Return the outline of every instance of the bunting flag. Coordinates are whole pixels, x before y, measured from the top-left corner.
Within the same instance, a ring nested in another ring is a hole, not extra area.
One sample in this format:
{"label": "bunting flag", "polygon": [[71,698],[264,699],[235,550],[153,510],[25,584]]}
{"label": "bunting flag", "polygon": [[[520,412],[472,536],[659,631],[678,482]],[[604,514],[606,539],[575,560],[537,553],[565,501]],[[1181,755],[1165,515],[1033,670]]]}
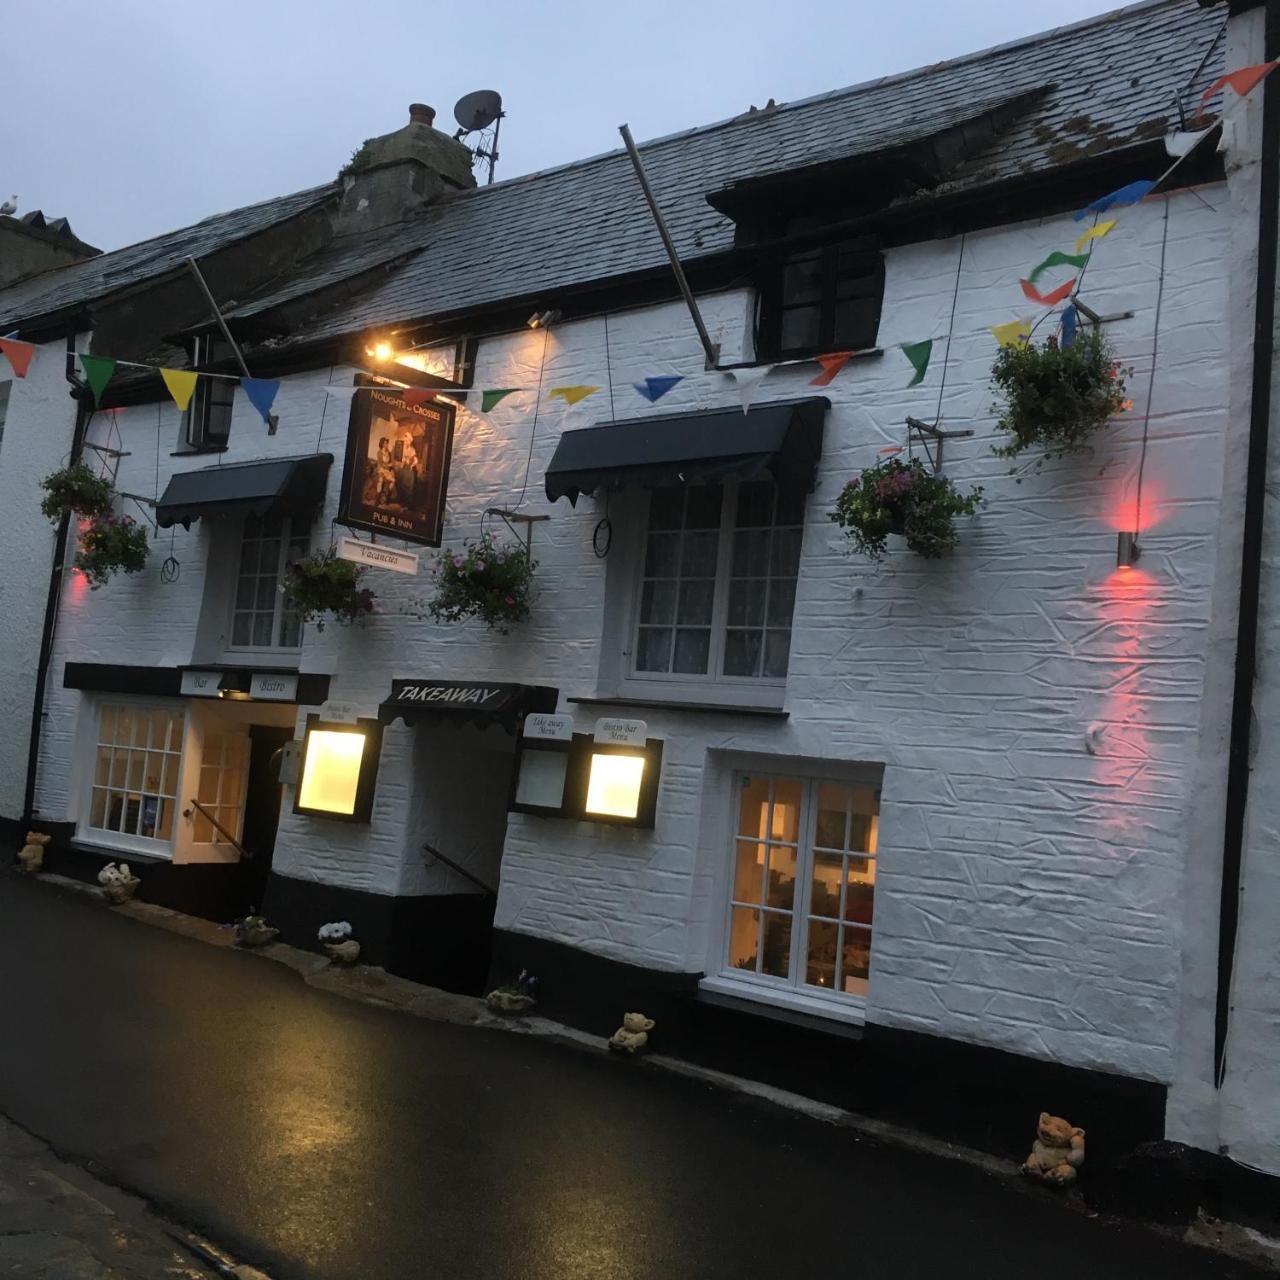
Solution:
{"label": "bunting flag", "polygon": [[1086,245],[1095,240],[1103,238],[1118,225],[1117,220],[1110,220],[1098,224],[1082,233],[1075,242],[1075,250],[1077,254],[1082,253]]}
{"label": "bunting flag", "polygon": [[186,412],[188,408],[199,376],[196,372],[166,368],[161,368],[159,371],[165,385],[180,411]]}
{"label": "bunting flag", "polygon": [[765,377],[771,372],[772,366],[766,365],[758,367],[728,370],[735,382],[744,415],[748,412],[757,390]]}
{"label": "bunting flag", "polygon": [[826,386],[830,384],[852,357],[855,353],[851,351],[843,351],[817,356],[816,361],[821,366],[822,372],[810,380],[809,385],[818,386]]}
{"label": "bunting flag", "polygon": [[269,423],[271,408],[281,385],[278,380],[242,378],[240,384],[250,402],[258,412],[265,423]]}
{"label": "bunting flag", "polygon": [[1083,253],[1069,254],[1059,251],[1053,251],[1033,269],[1029,277],[1029,281],[1034,284],[1043,273],[1055,266],[1066,265],[1082,270],[1088,262],[1088,255]]}
{"label": "bunting flag", "polygon": [[600,386],[576,385],[552,388],[548,393],[548,399],[562,398],[567,404],[572,406],[600,390]]}
{"label": "bunting flag", "polygon": [[515,392],[518,388],[504,388],[500,389],[490,389],[482,391],[481,412],[487,414],[506,397]]}
{"label": "bunting flag", "polygon": [[1246,97],[1279,63],[1273,61],[1231,71],[1215,80],[1202,95],[1196,117],[1197,121],[1203,119],[1208,100],[1224,87],[1230,87],[1240,97]]}
{"label": "bunting flag", "polygon": [[18,341],[11,337],[0,338],[0,351],[8,360],[17,378],[25,378],[33,358],[36,348],[33,344]]}
{"label": "bunting flag", "polygon": [[1103,213],[1114,207],[1120,207],[1138,203],[1153,190],[1156,184],[1156,180],[1138,180],[1099,198],[1081,210],[1076,211],[1073,215],[1074,221],[1082,221],[1090,212]]}
{"label": "bunting flag", "polygon": [[1030,300],[1045,306],[1053,306],[1060,302],[1070,294],[1076,283],[1077,279],[1073,278],[1046,294],[1041,294],[1030,281],[1021,278],[1019,282],[1025,296]]}
{"label": "bunting flag", "polygon": [[86,380],[94,396],[95,404],[100,406],[101,397],[117,366],[117,362],[113,358],[94,356],[81,353],[79,356]]}
{"label": "bunting flag", "polygon": [[1024,345],[1029,341],[1032,325],[1029,319],[1017,319],[1016,320],[997,325],[991,327],[991,331],[999,346]]}
{"label": "bunting flag", "polygon": [[[421,405],[431,402],[436,394],[434,390],[423,388],[404,388],[401,393],[404,404],[410,406]],[[453,392],[452,395],[456,398],[465,398],[465,392],[461,393]]]}
{"label": "bunting flag", "polygon": [[682,376],[674,375],[664,375],[662,376],[647,376],[642,383],[634,383],[633,387],[638,393],[650,402],[656,402],[682,380]]}
{"label": "bunting flag", "polygon": [[1074,305],[1069,305],[1064,309],[1061,319],[1061,346],[1065,348],[1073,345],[1078,329],[1079,313]]}
{"label": "bunting flag", "polygon": [[911,387],[919,384],[924,380],[930,361],[933,343],[931,339],[920,342],[901,344],[900,348],[915,370],[915,374],[907,386]]}
{"label": "bunting flag", "polygon": [[1164,140],[1168,155],[1172,158],[1181,159],[1189,155],[1210,132],[1211,127],[1197,131],[1177,131],[1166,136]]}

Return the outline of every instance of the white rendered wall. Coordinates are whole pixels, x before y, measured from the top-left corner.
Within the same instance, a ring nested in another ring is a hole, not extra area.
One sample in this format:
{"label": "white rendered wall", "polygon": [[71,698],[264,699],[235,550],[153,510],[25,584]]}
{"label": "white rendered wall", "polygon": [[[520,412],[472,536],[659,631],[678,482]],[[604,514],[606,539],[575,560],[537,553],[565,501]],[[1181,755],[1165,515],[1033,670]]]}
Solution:
{"label": "white rendered wall", "polygon": [[[512,815],[507,831],[497,923],[638,964],[691,972],[712,968],[726,850],[715,825],[722,808],[706,790],[708,750],[885,764],[870,1017],[877,1021],[1167,1081],[1171,1074],[1183,927],[1180,907],[1210,620],[1227,403],[1225,221],[1185,194],[1169,199],[1167,280],[1148,459],[1141,570],[1124,580],[1115,573],[1116,531],[1130,524],[1152,342],[1164,200],[1127,210],[1089,268],[1087,299],[1099,312],[1135,311],[1108,329],[1120,355],[1135,366],[1135,412],[1088,456],[1052,464],[1016,485],[991,452],[990,325],[1026,312],[1017,280],[1051,250],[1067,248],[1081,229],[1067,216],[968,236],[942,411],[949,427],[975,427],[976,438],[947,444],[947,472],[960,484],[984,483],[991,503],[946,562],[920,563],[896,547],[881,568],[847,557],[826,513],[848,477],[903,440],[905,415],[934,418],[946,343],[938,341],[928,380],[915,389],[897,343],[946,334],[960,246],[956,239],[890,251],[879,357],[853,361],[824,392],[832,400],[818,485],[808,507],[784,721],[676,711],[643,713],[667,747],[657,829],[651,834]],[[401,612],[429,581],[371,573],[381,611],[367,626],[307,632],[302,669],[334,672],[332,694],[372,711],[396,676],[490,678],[556,685],[564,698],[597,693],[606,562],[590,549],[602,502],[546,504],[541,479],[561,431],[604,421],[738,403],[729,377],[706,374],[685,312],[676,304],[610,317],[606,368],[604,322],[594,319],[482,342],[476,386],[522,386],[541,385],[614,384],[575,407],[543,400],[534,430],[532,396],[511,396],[487,417],[460,411],[450,481],[446,545],[479,534],[482,510],[498,504],[552,517],[534,528],[539,590],[532,621],[505,638],[476,625],[441,627]],[[74,811],[66,770],[79,696],[60,688],[63,660],[178,663],[191,656],[208,537],[200,524],[175,536],[183,578],[166,588],[156,573],[168,534],[146,574],[67,601],[59,634],[39,801],[49,817]],[[412,806],[423,767],[413,731],[397,726],[386,734],[373,821],[367,828],[285,814],[273,866],[282,873],[386,893],[437,890],[414,863]],[[336,501],[347,415],[322,395],[327,369],[285,381],[276,438],[238,403],[227,461],[328,449],[337,457],[316,542],[326,545]],[[117,414],[126,449],[120,485],[149,493],[174,470],[210,462],[170,458],[177,410],[147,405]],[[735,292],[703,300],[709,324],[730,361],[741,351],[749,300]],[[761,387],[760,402],[812,394],[813,365],[775,371]],[[687,377],[656,406],[634,395],[632,381],[667,372]]]}

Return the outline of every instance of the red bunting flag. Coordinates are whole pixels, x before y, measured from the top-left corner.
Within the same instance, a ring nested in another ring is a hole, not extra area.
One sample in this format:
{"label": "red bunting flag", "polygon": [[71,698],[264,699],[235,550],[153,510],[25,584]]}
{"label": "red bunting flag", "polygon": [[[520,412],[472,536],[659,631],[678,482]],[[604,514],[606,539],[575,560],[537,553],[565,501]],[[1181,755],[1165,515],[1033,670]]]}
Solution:
{"label": "red bunting flag", "polygon": [[1029,280],[1020,279],[1019,283],[1025,296],[1030,300],[1046,306],[1053,306],[1065,299],[1070,294],[1076,283],[1074,278],[1046,294],[1041,294]]}
{"label": "red bunting flag", "polygon": [[429,389],[417,388],[405,388],[402,393],[403,403],[408,406],[422,405],[428,403],[434,398],[435,392]]}
{"label": "red bunting flag", "polygon": [[28,343],[9,338],[0,338],[0,351],[8,360],[17,378],[25,378],[36,349],[33,344]]}
{"label": "red bunting flag", "polygon": [[816,361],[822,368],[822,372],[810,380],[810,385],[817,386],[826,386],[830,384],[855,353],[851,351],[844,351],[822,355],[815,357]]}
{"label": "red bunting flag", "polygon": [[1279,64],[1275,61],[1260,64],[1235,70],[1220,77],[1212,83],[1202,96],[1196,118],[1199,120],[1203,118],[1208,100],[1221,89],[1228,86],[1240,97],[1246,96]]}

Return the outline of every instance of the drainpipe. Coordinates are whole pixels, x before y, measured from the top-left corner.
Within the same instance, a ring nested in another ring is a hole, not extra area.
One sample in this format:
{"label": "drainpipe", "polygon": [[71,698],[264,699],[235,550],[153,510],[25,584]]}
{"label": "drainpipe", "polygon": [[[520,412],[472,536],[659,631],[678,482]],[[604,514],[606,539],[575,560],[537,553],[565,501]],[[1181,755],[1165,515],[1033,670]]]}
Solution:
{"label": "drainpipe", "polygon": [[[1214,1081],[1221,1086],[1231,1009],[1231,984],[1239,920],[1242,857],[1245,838],[1259,610],[1274,347],[1275,298],[1277,278],[1277,239],[1280,234],[1280,81],[1269,77],[1264,83],[1257,280],[1249,436],[1243,528],[1241,582],[1228,769],[1220,912],[1214,1051]],[[1280,0],[1266,0],[1265,33],[1265,60],[1280,58]]]}
{"label": "drainpipe", "polygon": [[[64,513],[58,525],[44,617],[33,699],[22,821],[22,831],[29,829],[34,815],[34,800],[47,678],[53,644],[72,514]],[[73,466],[81,459],[88,424],[93,412],[91,401],[83,397],[84,387],[74,372],[75,348],[73,334],[67,337],[66,376],[73,389],[71,393],[76,399],[76,415],[70,459]]]}

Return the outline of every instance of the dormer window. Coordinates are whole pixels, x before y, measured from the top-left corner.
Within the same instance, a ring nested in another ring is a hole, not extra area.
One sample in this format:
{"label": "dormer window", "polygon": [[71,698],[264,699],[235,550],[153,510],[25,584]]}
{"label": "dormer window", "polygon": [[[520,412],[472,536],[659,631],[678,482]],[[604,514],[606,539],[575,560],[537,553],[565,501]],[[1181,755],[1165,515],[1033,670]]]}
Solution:
{"label": "dormer window", "polygon": [[[198,379],[188,410],[182,415],[182,446],[192,450],[221,449],[226,447],[229,437],[236,382],[231,378],[205,377]],[[231,354],[223,339],[207,335],[194,339],[191,368],[202,371]]]}

